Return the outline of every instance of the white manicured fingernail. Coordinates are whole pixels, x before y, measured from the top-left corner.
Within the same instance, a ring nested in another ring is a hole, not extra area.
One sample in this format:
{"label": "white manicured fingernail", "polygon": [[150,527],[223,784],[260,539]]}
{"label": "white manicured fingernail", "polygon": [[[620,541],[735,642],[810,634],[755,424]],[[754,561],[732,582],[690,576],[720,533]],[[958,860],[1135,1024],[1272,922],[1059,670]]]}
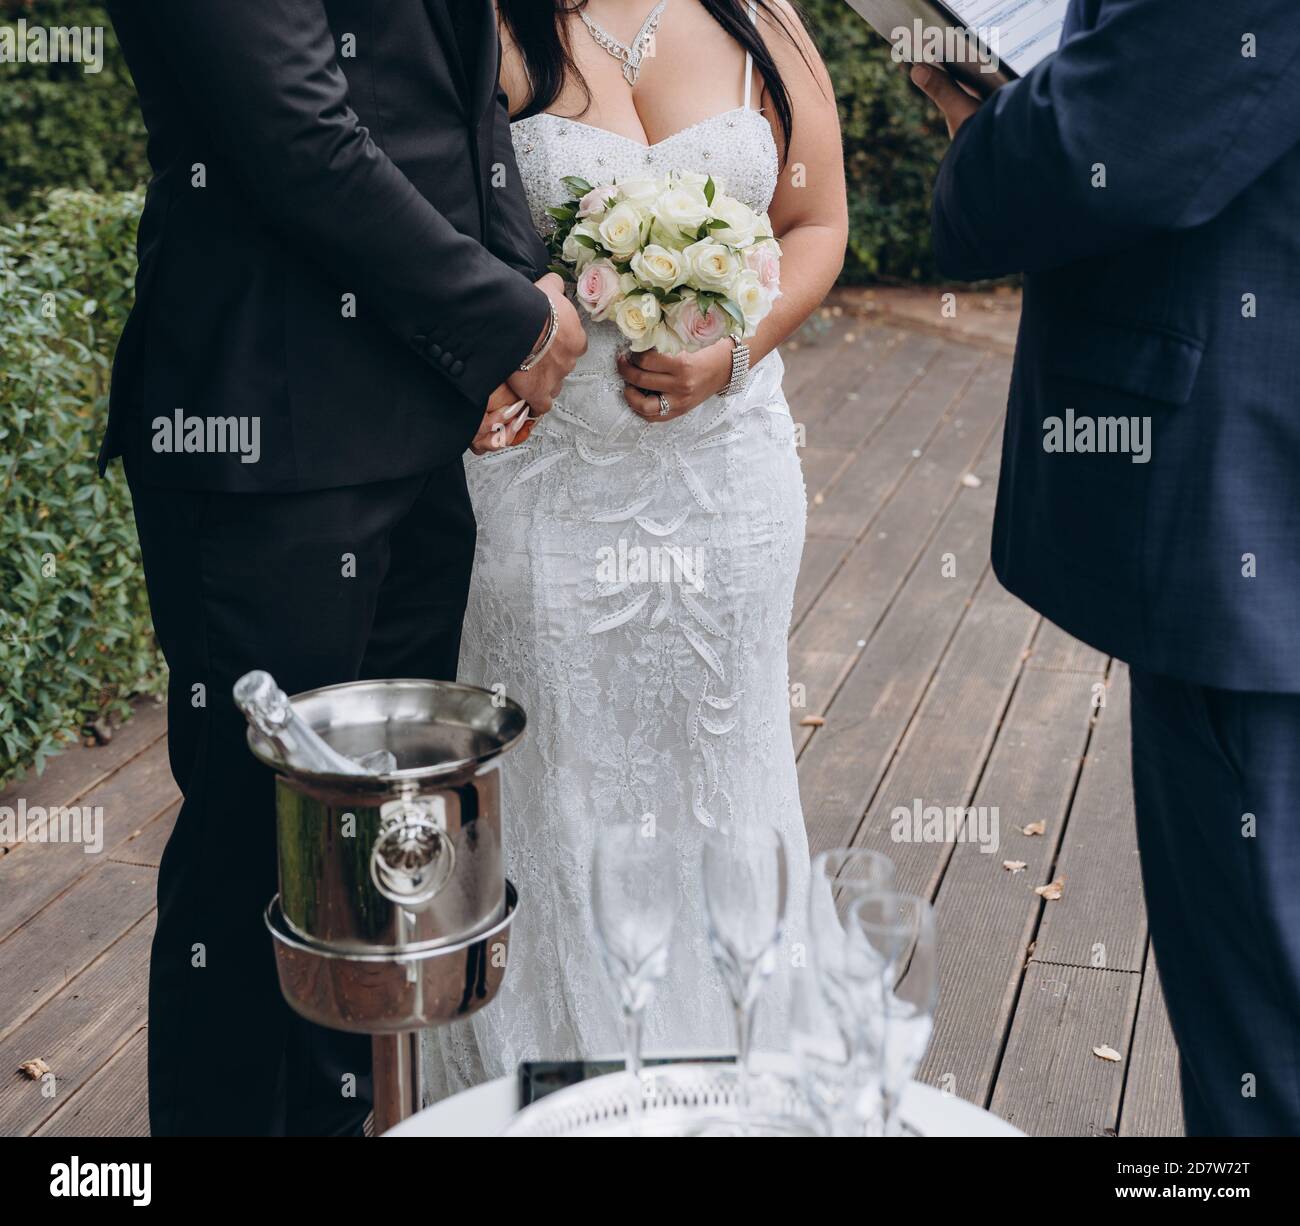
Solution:
{"label": "white manicured fingernail", "polygon": [[503,420],[508,421],[516,415],[526,404],[525,400],[521,399],[502,411]]}

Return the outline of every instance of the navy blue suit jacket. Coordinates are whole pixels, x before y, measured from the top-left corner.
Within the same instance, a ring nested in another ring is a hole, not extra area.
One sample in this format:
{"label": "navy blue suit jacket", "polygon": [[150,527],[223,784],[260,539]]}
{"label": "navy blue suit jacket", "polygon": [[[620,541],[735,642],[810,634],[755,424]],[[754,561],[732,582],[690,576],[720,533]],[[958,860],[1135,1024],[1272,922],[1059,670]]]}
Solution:
{"label": "navy blue suit jacket", "polygon": [[[1300,691],[1300,23],[1292,0],[1073,0],[1062,47],[1025,78],[998,92],[960,131],[940,171],[933,214],[937,259],[944,275],[971,280],[1025,272],[1024,309],[1009,404],[993,542],[993,566],[1006,587],[1071,633],[1142,668],[1202,684],[1237,690]],[[1123,442],[1119,419],[1148,426],[1146,454],[1060,450],[1069,424],[1073,441],[1085,448],[1088,419],[1114,442]]]}

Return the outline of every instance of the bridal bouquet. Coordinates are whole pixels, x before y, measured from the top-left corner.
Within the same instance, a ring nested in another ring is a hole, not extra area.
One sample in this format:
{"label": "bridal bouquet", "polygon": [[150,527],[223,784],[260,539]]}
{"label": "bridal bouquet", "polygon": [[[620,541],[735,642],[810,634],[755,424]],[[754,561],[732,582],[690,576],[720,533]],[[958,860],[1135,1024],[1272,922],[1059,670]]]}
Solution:
{"label": "bridal bouquet", "polygon": [[572,196],[565,204],[547,210],[557,224],[549,240],[553,270],[576,283],[576,298],[595,321],[612,320],[635,352],[652,349],[670,355],[704,348],[729,335],[741,341],[751,337],[779,294],[780,245],[772,235],[770,220],[724,192],[706,175],[674,172],[665,177],[594,186],[575,176],[561,180]]}

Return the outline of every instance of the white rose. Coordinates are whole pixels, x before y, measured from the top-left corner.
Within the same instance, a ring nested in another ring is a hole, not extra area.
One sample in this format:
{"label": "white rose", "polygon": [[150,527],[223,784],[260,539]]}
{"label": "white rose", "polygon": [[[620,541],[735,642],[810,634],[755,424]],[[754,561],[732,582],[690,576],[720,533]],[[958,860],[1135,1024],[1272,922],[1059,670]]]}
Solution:
{"label": "white rose", "polygon": [[757,273],[746,269],[737,278],[731,290],[732,299],[740,309],[745,319],[747,335],[751,335],[758,324],[769,313],[772,303],[772,295],[764,289]]}
{"label": "white rose", "polygon": [[619,331],[630,341],[633,352],[640,352],[652,347],[654,330],[661,317],[660,305],[653,294],[644,293],[630,296],[619,301],[614,311],[614,318]]}
{"label": "white rose", "polygon": [[627,180],[616,185],[619,200],[626,201],[642,206],[648,206],[658,195],[661,189],[660,183],[652,179],[643,178]]}
{"label": "white rose", "polygon": [[627,258],[640,247],[641,228],[643,219],[640,210],[630,202],[624,201],[608,212],[598,225],[599,238],[608,251],[616,257]]}
{"label": "white rose", "polygon": [[571,229],[562,246],[562,258],[567,262],[574,265],[579,273],[594,259],[603,253],[579,241],[580,236],[599,242],[601,237],[593,224],[586,222],[580,222]]}
{"label": "white rose", "polygon": [[675,228],[693,235],[710,217],[709,207],[701,187],[693,185],[675,184],[663,192],[655,202],[654,212],[661,225]]}
{"label": "white rose", "polygon": [[669,291],[681,282],[685,275],[684,263],[680,254],[657,244],[652,243],[632,257],[631,268],[643,284]]}
{"label": "white rose", "polygon": [[732,197],[716,196],[712,208],[714,218],[726,223],[724,228],[716,228],[710,231],[711,238],[735,247],[745,247],[754,240],[757,223],[756,215],[742,202]]}
{"label": "white rose", "polygon": [[724,292],[728,290],[739,269],[739,260],[727,246],[709,239],[704,239],[688,246],[683,253],[689,273],[690,281],[696,288]]}
{"label": "white rose", "polygon": [[666,356],[675,356],[686,351],[686,346],[679,336],[664,319],[656,326],[652,335],[650,348]]}

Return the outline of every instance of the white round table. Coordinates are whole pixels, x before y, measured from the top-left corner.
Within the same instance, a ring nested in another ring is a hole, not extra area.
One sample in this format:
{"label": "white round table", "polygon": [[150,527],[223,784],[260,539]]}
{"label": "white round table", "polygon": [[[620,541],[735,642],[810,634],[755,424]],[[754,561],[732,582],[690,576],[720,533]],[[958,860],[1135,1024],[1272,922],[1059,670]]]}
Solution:
{"label": "white round table", "polygon": [[[518,1110],[518,1078],[508,1076],[480,1085],[420,1111],[384,1133],[384,1137],[484,1137],[500,1135]],[[901,1112],[904,1122],[923,1137],[1021,1137],[1026,1134],[980,1107],[914,1080],[904,1095]],[[791,1058],[755,1053],[755,1066],[789,1072],[793,1066]]]}

